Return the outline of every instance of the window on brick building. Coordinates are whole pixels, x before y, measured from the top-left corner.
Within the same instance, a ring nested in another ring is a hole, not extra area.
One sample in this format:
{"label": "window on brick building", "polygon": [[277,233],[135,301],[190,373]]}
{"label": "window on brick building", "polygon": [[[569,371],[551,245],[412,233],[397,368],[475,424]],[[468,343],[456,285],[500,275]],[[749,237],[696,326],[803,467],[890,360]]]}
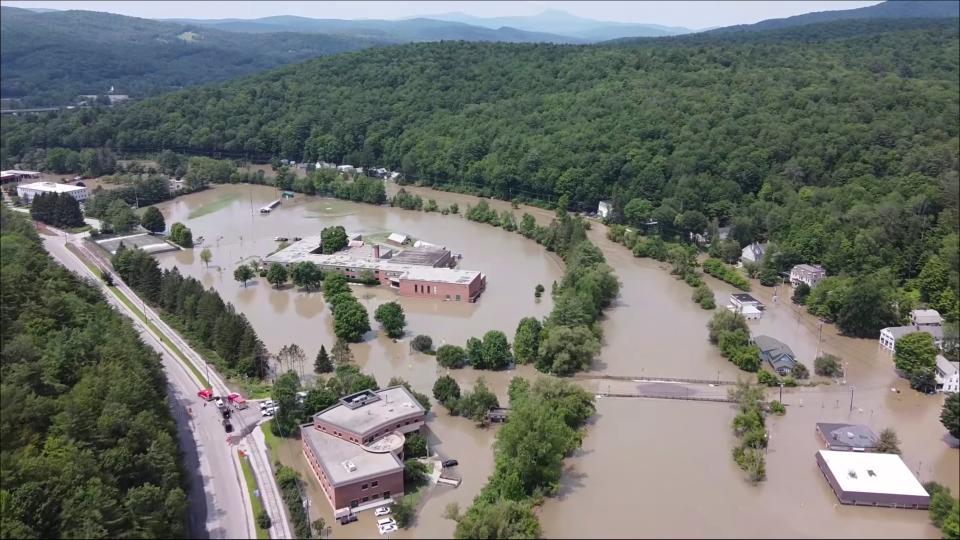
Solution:
{"label": "window on brick building", "polygon": [[362,484],[361,489],[364,490],[368,489],[368,484],[364,483],[366,484]]}
{"label": "window on brick building", "polygon": [[378,485],[378,481],[375,481],[371,482],[371,487],[377,487]]}

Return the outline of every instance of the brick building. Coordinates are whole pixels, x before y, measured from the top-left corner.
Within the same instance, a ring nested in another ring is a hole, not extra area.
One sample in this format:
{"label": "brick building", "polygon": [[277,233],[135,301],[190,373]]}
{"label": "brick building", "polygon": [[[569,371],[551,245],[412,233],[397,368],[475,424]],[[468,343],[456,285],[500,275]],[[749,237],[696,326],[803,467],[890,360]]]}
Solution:
{"label": "brick building", "polygon": [[432,246],[405,249],[397,251],[393,247],[363,242],[358,235],[352,235],[349,247],[332,254],[322,254],[320,236],[305,238],[265,258],[264,264],[277,263],[288,266],[304,261],[314,262],[325,272],[339,272],[351,279],[362,279],[365,272],[371,274],[382,285],[396,290],[401,296],[431,297],[443,300],[475,302],[486,287],[486,276],[477,271],[450,268],[457,262],[449,250]]}
{"label": "brick building", "polygon": [[377,391],[366,390],[344,397],[335,405],[315,414],[312,423],[301,426],[301,437],[305,456],[335,512],[377,504],[403,494],[403,452],[404,434],[420,430],[424,423],[426,411],[404,387],[397,386]]}

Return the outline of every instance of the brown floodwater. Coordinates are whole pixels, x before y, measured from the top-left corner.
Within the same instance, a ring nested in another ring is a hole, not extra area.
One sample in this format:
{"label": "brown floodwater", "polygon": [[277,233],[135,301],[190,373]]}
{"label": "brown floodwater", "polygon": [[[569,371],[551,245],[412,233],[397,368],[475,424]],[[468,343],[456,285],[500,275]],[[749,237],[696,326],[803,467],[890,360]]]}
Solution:
{"label": "brown floodwater", "polygon": [[[904,460],[922,481],[936,480],[960,492],[960,457],[938,419],[943,397],[918,395],[894,373],[891,358],[872,340],[846,338],[789,303],[788,292],[773,302],[773,290],[754,283],[753,294],[768,306],[762,320],[749,322],[753,334],[768,334],[788,344],[811,370],[818,350],[838,355],[846,362],[847,381],[820,380],[817,387],[784,390],[787,416],[769,418],[771,440],[767,461],[767,482],[750,486],[729,455],[734,442],[729,425],[736,411],[728,404],[603,397],[580,450],[566,462],[561,493],[540,508],[541,522],[547,537],[808,536],[938,537],[923,511],[840,506],[814,463],[817,442],[813,424],[823,421],[868,423],[876,432],[890,426],[899,433]],[[192,251],[159,255],[163,267],[176,266],[214,288],[246,314],[271,351],[294,341],[307,350],[306,372],[320,343],[332,346],[329,312],[319,295],[288,289],[277,291],[261,280],[244,288],[232,280],[233,267],[247,257],[264,255],[275,248],[274,236],[307,236],[330,224],[368,233],[400,231],[464,254],[461,267],[487,273],[488,287],[477,305],[399,298],[387,289],[356,287],[355,292],[371,313],[381,302],[397,299],[407,312],[408,334],[427,333],[439,343],[458,343],[496,327],[511,336],[521,316],[546,316],[551,306],[549,295],[535,303],[532,292],[537,282],[548,286],[563,274],[558,259],[518,235],[460,218],[301,196],[265,217],[255,210],[277,196],[276,190],[260,186],[220,186],[159,205],[169,223],[183,220],[214,254],[209,270]],[[605,239],[606,228],[596,223],[590,233],[624,284],[620,296],[603,321],[604,347],[593,367],[594,374],[734,379],[742,373],[719,355],[706,339],[706,324],[712,314],[690,301],[691,289],[655,261],[634,258],[625,248]],[[467,506],[493,468],[493,429],[484,430],[435,406],[430,422],[431,438],[441,455],[459,459],[464,482],[457,490],[443,486],[429,489],[415,525],[399,537],[451,537],[455,524],[440,517],[447,502]],[[392,376],[402,376],[427,394],[439,371],[432,357],[410,353],[405,339],[397,343],[371,331],[364,343],[352,347],[358,363],[384,384]],[[467,369],[450,373],[467,388],[482,374],[503,402],[512,375],[537,376],[526,366],[511,372],[480,373]],[[456,201],[462,209],[478,200],[471,196],[407,187],[443,206]],[[376,534],[372,518],[344,527],[333,525],[334,537],[362,537]],[[706,276],[720,306],[725,305],[733,287]],[[330,513],[313,483],[312,518]],[[550,220],[551,212],[523,207],[513,212],[529,211],[542,223]],[[583,381],[584,386],[595,391],[610,390],[611,382]],[[616,382],[612,391],[630,391],[643,383]],[[510,209],[509,202],[487,201],[497,210]],[[849,385],[854,386],[852,412]]]}

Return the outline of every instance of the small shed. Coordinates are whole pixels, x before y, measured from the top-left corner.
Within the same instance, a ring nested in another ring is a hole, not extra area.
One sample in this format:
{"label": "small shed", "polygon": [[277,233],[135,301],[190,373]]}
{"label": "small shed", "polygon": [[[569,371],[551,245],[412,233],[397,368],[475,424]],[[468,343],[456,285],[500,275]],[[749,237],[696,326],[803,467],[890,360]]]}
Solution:
{"label": "small shed", "polygon": [[397,245],[401,245],[405,244],[408,240],[408,236],[403,234],[397,233],[392,233],[388,236],[387,241],[393,243]]}

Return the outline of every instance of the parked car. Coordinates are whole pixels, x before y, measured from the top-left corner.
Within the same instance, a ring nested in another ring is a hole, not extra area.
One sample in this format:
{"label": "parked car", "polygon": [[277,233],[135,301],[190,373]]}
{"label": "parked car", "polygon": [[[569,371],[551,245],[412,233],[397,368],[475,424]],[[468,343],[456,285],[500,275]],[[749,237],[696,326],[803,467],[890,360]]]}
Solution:
{"label": "parked car", "polygon": [[226,407],[223,407],[219,409],[224,419],[229,419],[231,415],[231,413],[230,409]]}
{"label": "parked car", "polygon": [[259,407],[261,411],[265,409],[270,408],[275,406],[275,403],[271,400],[266,400],[259,403]]}
{"label": "parked car", "polygon": [[358,520],[358,516],[352,513],[347,515],[341,516],[339,519],[341,525],[346,525],[346,524],[354,522]]}
{"label": "parked car", "polygon": [[391,511],[389,507],[385,506],[383,506],[375,509],[375,516],[380,517],[389,515]]}
{"label": "parked car", "polygon": [[397,531],[397,526],[396,521],[392,518],[382,518],[377,521],[379,532],[381,535]]}
{"label": "parked car", "polygon": [[442,465],[445,468],[458,466],[458,461],[455,459],[450,459],[443,461]]}
{"label": "parked car", "polygon": [[214,397],[212,389],[208,388],[199,390],[197,394],[199,398],[203,399],[205,401],[210,401]]}
{"label": "parked car", "polygon": [[233,431],[233,427],[231,423],[228,419],[224,419],[222,423],[226,433],[230,433]]}
{"label": "parked car", "polygon": [[276,408],[272,407],[264,409],[263,409],[261,413],[262,417],[270,417],[274,416],[276,412]]}
{"label": "parked car", "polygon": [[222,398],[220,396],[216,396],[214,399],[215,402],[218,407],[222,407],[224,406],[224,402]]}

